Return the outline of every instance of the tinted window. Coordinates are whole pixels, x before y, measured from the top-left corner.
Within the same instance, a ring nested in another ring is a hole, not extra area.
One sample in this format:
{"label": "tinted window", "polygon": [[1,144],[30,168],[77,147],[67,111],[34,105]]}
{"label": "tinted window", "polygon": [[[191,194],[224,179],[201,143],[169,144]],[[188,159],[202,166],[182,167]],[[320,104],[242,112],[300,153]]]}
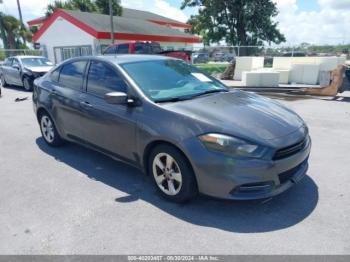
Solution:
{"label": "tinted window", "polygon": [[127,85],[115,70],[110,66],[102,62],[93,61],[90,67],[88,77],[87,88],[87,92],[96,95],[103,98],[105,94],[111,92],[127,92]]}
{"label": "tinted window", "polygon": [[5,61],[4,65],[9,66],[11,66],[13,58],[7,58]]}
{"label": "tinted window", "polygon": [[59,82],[60,83],[65,86],[77,90],[81,90],[81,89],[83,82],[83,77],[86,65],[86,61],[77,61],[79,62],[75,62],[64,65],[60,73]]}
{"label": "tinted window", "polygon": [[118,48],[117,53],[120,54],[128,54],[129,52],[129,45],[127,44],[121,44],[123,45],[119,45]]}
{"label": "tinted window", "polygon": [[50,77],[51,79],[52,80],[56,82],[58,82],[59,78],[60,68],[57,69],[51,73]]}
{"label": "tinted window", "polygon": [[154,54],[158,54],[162,52],[162,50],[160,44],[159,44],[154,43],[150,45],[152,46],[152,51]]}
{"label": "tinted window", "polygon": [[19,62],[18,59],[14,58],[12,64],[12,66],[16,66],[15,65],[19,66]]}
{"label": "tinted window", "polygon": [[116,46],[112,46],[108,48],[107,48],[104,53],[105,54],[115,54],[116,52]]}
{"label": "tinted window", "polygon": [[136,44],[135,47],[135,54],[149,54],[151,53],[150,46],[142,43],[138,43],[140,44]]}

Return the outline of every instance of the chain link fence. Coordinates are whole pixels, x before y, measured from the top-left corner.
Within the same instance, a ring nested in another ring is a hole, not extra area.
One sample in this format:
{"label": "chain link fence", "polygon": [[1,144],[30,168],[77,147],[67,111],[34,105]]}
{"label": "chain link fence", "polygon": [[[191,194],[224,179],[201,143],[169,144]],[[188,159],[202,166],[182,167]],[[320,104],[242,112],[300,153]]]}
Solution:
{"label": "chain link fence", "polygon": [[195,65],[212,75],[218,75],[223,73],[231,61],[233,61],[236,57],[247,56],[253,56],[264,57],[264,67],[272,67],[274,57],[301,57],[314,56],[318,57],[331,56],[346,56],[346,59],[350,59],[349,54],[350,46],[307,46],[306,47],[300,46],[296,47],[290,46],[277,47],[265,46],[215,46],[198,48],[198,47],[194,48],[192,60]]}

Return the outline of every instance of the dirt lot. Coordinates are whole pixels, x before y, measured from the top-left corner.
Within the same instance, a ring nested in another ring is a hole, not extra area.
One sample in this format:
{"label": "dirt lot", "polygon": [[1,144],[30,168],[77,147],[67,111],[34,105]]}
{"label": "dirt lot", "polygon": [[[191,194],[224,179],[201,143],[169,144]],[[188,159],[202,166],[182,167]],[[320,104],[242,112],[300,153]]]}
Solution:
{"label": "dirt lot", "polygon": [[[311,99],[279,99],[299,113],[308,123],[313,141],[313,146],[308,176],[291,190],[269,201],[229,202],[200,197],[185,206],[169,203],[158,197],[147,178],[136,169],[110,159],[103,155],[73,144],[57,149],[48,148],[40,136],[39,128],[32,110],[31,94],[14,88],[3,89],[3,96],[0,101],[0,254],[7,254],[213,254],[350,254],[350,91],[337,100],[315,98]],[[16,103],[14,98],[29,96],[28,100]]]}

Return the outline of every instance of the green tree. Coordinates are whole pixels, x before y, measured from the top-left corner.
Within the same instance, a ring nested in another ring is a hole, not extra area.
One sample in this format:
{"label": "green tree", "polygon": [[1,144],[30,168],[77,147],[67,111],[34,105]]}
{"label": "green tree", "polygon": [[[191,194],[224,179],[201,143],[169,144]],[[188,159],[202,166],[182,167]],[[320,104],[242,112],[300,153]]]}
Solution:
{"label": "green tree", "polygon": [[1,38],[3,41],[5,49],[11,49],[26,48],[25,44],[23,43],[23,39],[30,41],[32,36],[31,32],[21,25],[20,21],[14,17],[13,16],[0,13],[0,22],[1,28],[0,30]]}
{"label": "green tree", "polygon": [[265,42],[278,44],[285,41],[285,37],[280,32],[277,27],[279,24],[272,19],[277,16],[278,12],[276,5],[272,0],[183,0],[181,8],[192,7],[200,7],[198,15],[192,16],[188,22],[193,26],[193,32],[202,35],[205,44],[216,43],[224,41],[228,44],[244,46],[251,45],[261,45]]}
{"label": "green tree", "polygon": [[[46,11],[46,16],[49,17],[52,13],[58,9],[79,10],[77,11],[88,12],[105,14],[109,14],[109,1],[107,0],[69,0],[67,1],[57,0],[47,6]],[[114,16],[115,15],[121,15],[122,11],[122,8],[120,4],[120,0],[113,0],[113,6],[112,4]]]}
{"label": "green tree", "polygon": [[[95,4],[96,4],[98,8],[100,13],[105,14],[109,14],[109,1],[107,0],[95,0]],[[113,16],[114,15],[121,15],[122,13],[122,8],[120,2],[120,0],[113,0],[112,3]]]}
{"label": "green tree", "polygon": [[69,3],[58,0],[56,0],[52,3],[48,4],[47,8],[46,9],[46,17],[48,17],[58,9],[67,9],[72,10],[73,8]]}

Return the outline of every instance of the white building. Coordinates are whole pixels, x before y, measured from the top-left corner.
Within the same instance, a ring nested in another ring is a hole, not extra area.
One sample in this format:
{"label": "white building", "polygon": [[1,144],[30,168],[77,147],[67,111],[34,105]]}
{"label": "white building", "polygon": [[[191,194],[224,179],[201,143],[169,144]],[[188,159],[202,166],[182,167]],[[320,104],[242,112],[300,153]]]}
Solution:
{"label": "white building", "polygon": [[[59,9],[55,12],[47,19],[41,18],[27,22],[31,27],[38,26],[38,30],[33,37],[33,41],[40,44],[40,48],[44,50],[50,60],[56,63],[75,56],[100,54],[111,42],[110,25],[110,17],[107,15]],[[159,42],[164,49],[180,50],[182,49],[191,50],[194,43],[201,43],[200,39],[186,32],[186,29],[191,29],[190,25],[148,12],[124,8],[123,15],[114,17],[114,26],[116,42],[138,41],[152,41]]]}

